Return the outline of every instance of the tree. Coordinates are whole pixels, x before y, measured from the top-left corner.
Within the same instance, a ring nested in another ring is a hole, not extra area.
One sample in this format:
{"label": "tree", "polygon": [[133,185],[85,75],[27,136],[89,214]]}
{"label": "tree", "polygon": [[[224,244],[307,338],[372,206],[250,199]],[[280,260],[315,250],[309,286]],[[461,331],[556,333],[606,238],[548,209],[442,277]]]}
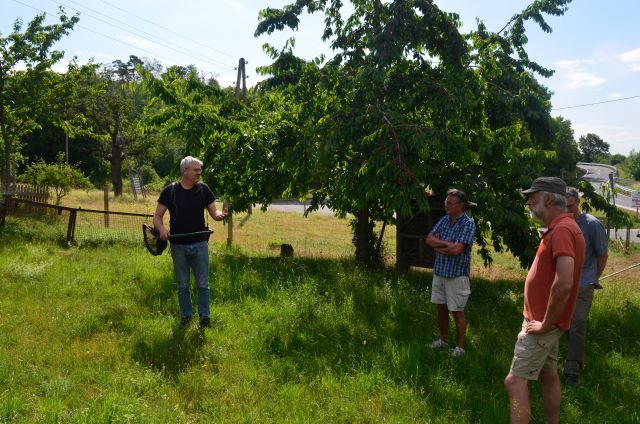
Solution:
{"label": "tree", "polygon": [[[35,118],[41,110],[47,107],[39,95],[43,85],[43,76],[46,71],[63,57],[63,52],[52,50],[53,44],[69,32],[79,20],[78,15],[69,17],[65,14],[64,9],[60,8],[59,23],[51,25],[44,25],[46,14],[36,15],[23,32],[21,19],[16,20],[13,27],[13,32],[6,37],[0,37],[0,134],[4,143],[4,155],[3,174],[5,185],[9,182],[11,169],[12,149],[19,141],[22,136],[31,132],[38,126]],[[24,66],[25,70],[17,70],[18,65]]]}
{"label": "tree", "polygon": [[[442,195],[450,187],[457,187],[468,192],[481,206],[473,213],[478,225],[478,241],[485,260],[490,261],[489,244],[499,251],[504,244],[526,264],[533,258],[536,234],[531,229],[520,190],[541,172],[544,161],[553,157],[549,91],[536,81],[534,74],[548,76],[552,73],[528,59],[525,49],[525,22],[532,20],[549,32],[543,14],[563,15],[567,1],[536,1],[521,13],[515,15],[500,32],[489,32],[481,21],[477,29],[467,34],[460,34],[461,25],[456,15],[443,12],[430,0],[402,1],[357,0],[351,2],[353,12],[343,17],[342,2],[301,0],[280,9],[267,8],[261,11],[256,35],[268,34],[286,27],[297,29],[302,12],[325,13],[325,29],[322,36],[337,53],[325,63],[303,61],[293,56],[292,48],[279,51],[267,48],[275,62],[262,70],[273,75],[261,85],[262,89],[283,96],[293,123],[290,137],[295,144],[296,157],[275,165],[293,173],[292,184],[312,189],[313,199],[311,210],[326,202],[341,215],[352,214],[357,261],[372,265],[380,258],[377,248],[380,235],[373,232],[375,221],[392,222],[394,213],[411,214],[413,202],[423,211],[428,209],[427,191]],[[295,161],[309,165],[303,171],[290,163]]]}
{"label": "tree", "polygon": [[[578,142],[580,150],[582,154],[582,160],[586,162],[593,162],[599,159],[601,161],[609,156],[609,145],[597,135],[592,133],[589,133],[580,137]],[[608,164],[608,161],[604,162]]]}
{"label": "tree", "polygon": [[614,166],[620,164],[624,164],[625,160],[626,160],[626,156],[622,154],[615,154],[610,156],[610,164]]}
{"label": "tree", "polygon": [[623,165],[625,169],[636,181],[640,181],[640,151],[631,150]]}
{"label": "tree", "polygon": [[86,96],[82,107],[83,113],[92,129],[93,134],[105,143],[106,147],[104,154],[110,165],[111,180],[115,196],[120,196],[123,190],[122,175],[122,167],[126,154],[126,148],[131,145],[137,135],[135,122],[141,115],[148,100],[140,87],[141,81],[136,72],[136,66],[145,62],[132,54],[126,63],[118,60],[99,71],[95,72],[86,81],[87,86],[91,88],[91,94]]}
{"label": "tree", "polygon": [[[154,132],[154,138],[172,141],[166,155],[174,157],[180,149],[179,156],[191,155],[203,158],[207,155],[205,167],[216,167],[216,172],[228,172],[223,180],[207,181],[217,194],[227,194],[243,189],[242,184],[245,180],[241,178],[241,170],[249,168],[241,162],[244,155],[240,147],[235,143],[242,131],[241,123],[248,115],[240,115],[244,107],[233,99],[233,91],[220,89],[217,85],[201,80],[195,67],[175,67],[170,68],[159,77],[153,75],[149,70],[138,67],[144,78],[144,87],[153,97],[147,106],[143,122],[144,136]],[[168,165],[177,169],[175,161]],[[236,211],[241,206],[233,204]],[[231,159],[232,163],[227,162],[226,159]]]}
{"label": "tree", "polygon": [[552,137],[552,143],[556,154],[554,158],[547,161],[545,165],[545,170],[547,175],[562,175],[563,171],[569,172],[576,170],[576,165],[580,157],[580,153],[574,136],[574,132],[571,126],[571,122],[560,116],[553,119],[551,123]]}
{"label": "tree", "polygon": [[63,197],[68,194],[71,188],[83,188],[88,189],[92,187],[89,181],[76,166],[70,165],[65,162],[64,155],[60,154],[56,163],[52,164],[48,164],[41,160],[34,162],[27,167],[26,171],[22,177],[23,181],[34,184],[43,185],[50,187],[54,190],[56,198],[56,205],[60,205]]}

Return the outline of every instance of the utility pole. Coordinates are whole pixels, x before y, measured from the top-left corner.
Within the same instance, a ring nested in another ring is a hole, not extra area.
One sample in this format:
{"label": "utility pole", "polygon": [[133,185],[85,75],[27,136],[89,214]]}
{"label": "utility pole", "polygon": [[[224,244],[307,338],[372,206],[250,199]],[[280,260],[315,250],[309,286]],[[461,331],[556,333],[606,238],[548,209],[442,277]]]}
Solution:
{"label": "utility pole", "polygon": [[[246,104],[247,91],[246,82],[246,70],[245,66],[248,62],[244,58],[240,58],[237,69],[237,77],[235,91],[235,98],[241,101]],[[230,247],[233,241],[233,212],[230,207],[229,212],[227,220],[228,225],[228,229],[227,246]],[[250,216],[252,213],[252,208],[250,204],[247,211]]]}
{"label": "utility pole", "polygon": [[[242,99],[243,102],[246,103],[247,90],[246,83],[246,71],[245,66],[248,62],[244,58],[240,58],[239,63],[237,69],[237,79],[235,93],[235,97],[238,99]],[[242,81],[242,92],[240,87]]]}

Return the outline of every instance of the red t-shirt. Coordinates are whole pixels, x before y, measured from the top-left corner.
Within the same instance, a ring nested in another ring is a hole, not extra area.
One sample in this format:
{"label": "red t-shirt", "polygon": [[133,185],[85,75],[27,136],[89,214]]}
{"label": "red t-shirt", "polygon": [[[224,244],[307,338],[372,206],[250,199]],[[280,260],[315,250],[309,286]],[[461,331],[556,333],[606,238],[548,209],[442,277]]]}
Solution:
{"label": "red t-shirt", "polygon": [[543,236],[534,261],[525,280],[524,299],[524,317],[528,320],[543,321],[549,300],[551,288],[556,272],[556,259],[560,256],[568,256],[574,258],[573,284],[570,296],[559,319],[554,325],[566,331],[570,326],[579,287],[579,281],[585,255],[585,240],[579,227],[570,213],[557,216],[551,223],[547,231]]}

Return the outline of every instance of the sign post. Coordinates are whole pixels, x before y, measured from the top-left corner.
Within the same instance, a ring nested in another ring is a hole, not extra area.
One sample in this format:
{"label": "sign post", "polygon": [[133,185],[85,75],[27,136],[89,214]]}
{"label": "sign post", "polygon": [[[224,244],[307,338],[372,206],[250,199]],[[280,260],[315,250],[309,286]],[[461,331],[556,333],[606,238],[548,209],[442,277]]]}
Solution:
{"label": "sign post", "polygon": [[636,208],[636,218],[638,218],[638,215],[640,207],[640,192],[638,191],[633,191],[631,196],[632,202],[632,208]]}

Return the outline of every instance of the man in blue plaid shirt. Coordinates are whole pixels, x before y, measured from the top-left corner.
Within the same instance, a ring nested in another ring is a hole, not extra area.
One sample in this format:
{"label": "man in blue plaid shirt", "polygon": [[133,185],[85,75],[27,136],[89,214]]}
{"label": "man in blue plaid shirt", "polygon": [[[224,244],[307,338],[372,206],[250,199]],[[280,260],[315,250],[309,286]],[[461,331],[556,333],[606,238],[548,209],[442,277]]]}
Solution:
{"label": "man in blue plaid shirt", "polygon": [[449,189],[447,193],[445,204],[446,215],[439,220],[426,238],[426,243],[434,249],[436,254],[433,277],[431,303],[437,304],[438,325],[440,337],[431,344],[432,348],[448,347],[449,311],[454,318],[456,329],[456,345],[452,352],[452,356],[461,356],[465,354],[464,346],[467,322],[463,311],[470,293],[469,275],[470,269],[471,250],[476,230],[475,222],[465,213],[465,207],[470,205],[464,192],[456,189]]}

